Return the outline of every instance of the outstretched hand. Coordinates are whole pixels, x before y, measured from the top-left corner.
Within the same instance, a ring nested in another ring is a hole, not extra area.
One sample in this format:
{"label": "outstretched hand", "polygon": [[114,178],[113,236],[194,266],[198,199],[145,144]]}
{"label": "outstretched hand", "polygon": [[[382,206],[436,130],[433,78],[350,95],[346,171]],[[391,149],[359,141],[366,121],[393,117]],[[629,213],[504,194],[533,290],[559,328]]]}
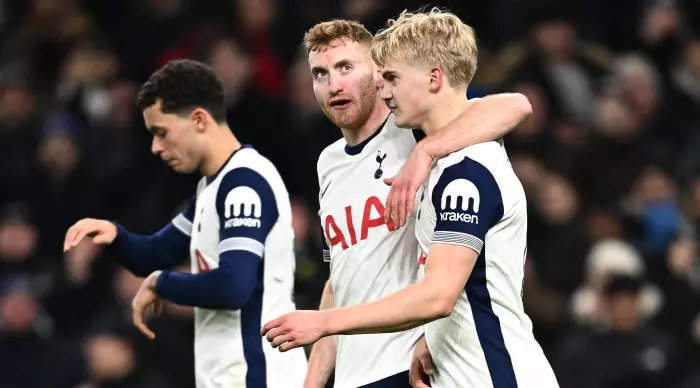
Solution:
{"label": "outstretched hand", "polygon": [[397,228],[404,226],[407,219],[414,211],[416,194],[428,177],[432,162],[432,157],[420,147],[416,146],[406,161],[397,174],[393,177],[384,179],[384,183],[391,186],[386,202],[384,215],[386,223],[393,222],[394,227]]}
{"label": "outstretched hand", "polygon": [[292,349],[314,343],[325,336],[324,323],[322,312],[316,311],[307,311],[299,310],[284,315],[265,324],[261,331],[261,335],[266,337],[271,344],[273,348],[278,348],[282,353]]}
{"label": "outstretched hand", "polygon": [[111,222],[104,220],[86,218],[79,221],[69,228],[65,236],[63,250],[66,252],[76,247],[86,237],[92,238],[94,243],[98,245],[102,245],[111,244],[117,236],[117,226]]}

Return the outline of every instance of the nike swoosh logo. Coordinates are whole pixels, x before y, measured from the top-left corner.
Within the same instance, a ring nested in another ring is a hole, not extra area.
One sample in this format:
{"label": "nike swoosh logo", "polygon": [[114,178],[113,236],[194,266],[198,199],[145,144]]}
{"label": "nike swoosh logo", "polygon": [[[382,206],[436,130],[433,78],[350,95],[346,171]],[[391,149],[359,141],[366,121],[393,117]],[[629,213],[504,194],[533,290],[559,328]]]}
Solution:
{"label": "nike swoosh logo", "polygon": [[322,199],[328,189],[332,181],[332,179],[326,186],[324,190],[321,193],[321,197]]}

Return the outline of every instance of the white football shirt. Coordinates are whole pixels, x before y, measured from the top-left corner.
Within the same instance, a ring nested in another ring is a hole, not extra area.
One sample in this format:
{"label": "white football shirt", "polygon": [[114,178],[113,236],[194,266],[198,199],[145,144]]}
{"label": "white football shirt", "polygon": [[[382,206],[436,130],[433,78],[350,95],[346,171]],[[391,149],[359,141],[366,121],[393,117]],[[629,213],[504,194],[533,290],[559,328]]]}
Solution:
{"label": "white football shirt", "polygon": [[293,249],[294,235],[291,220],[291,207],[287,190],[278,172],[271,162],[252,148],[245,146],[233,155],[216,175],[200,180],[195,201],[188,209],[173,220],[173,224],[190,237],[191,273],[198,273],[219,267],[219,255],[224,252],[240,250],[255,253],[262,261],[254,294],[241,310],[218,310],[195,308],[195,371],[197,388],[233,387],[250,388],[302,388],[307,368],[306,356],[301,348],[284,353],[272,348],[260,334],[261,326],[268,321],[295,310],[293,295],[295,260]]}
{"label": "white football shirt", "polygon": [[524,311],[521,295],[526,253],[527,218],[525,193],[511,166],[502,142],[492,141],[471,146],[435,161],[421,195],[416,224],[416,235],[421,249],[419,261],[423,262],[432,244],[456,244],[471,248],[479,254],[476,264],[450,317],[434,321],[424,326],[426,340],[438,373],[431,382],[434,388],[470,387],[477,388],[555,388],[559,385],[541,348],[533,336],[531,321]]}
{"label": "white football shirt", "polygon": [[[333,291],[335,307],[351,306],[374,301],[404,288],[416,281],[418,267],[415,257],[418,248],[414,233],[414,218],[409,218],[406,225],[398,230],[384,222],[384,204],[390,188],[383,183],[383,179],[395,175],[416,145],[416,140],[412,131],[395,127],[393,113],[376,133],[357,146],[348,146],[343,138],[325,149],[319,157],[318,166],[319,185],[321,189],[319,214],[327,246],[323,257],[330,262],[330,280]],[[337,347],[335,378],[335,388],[356,388],[408,370],[415,344],[423,331],[418,328],[399,333],[335,336]]]}

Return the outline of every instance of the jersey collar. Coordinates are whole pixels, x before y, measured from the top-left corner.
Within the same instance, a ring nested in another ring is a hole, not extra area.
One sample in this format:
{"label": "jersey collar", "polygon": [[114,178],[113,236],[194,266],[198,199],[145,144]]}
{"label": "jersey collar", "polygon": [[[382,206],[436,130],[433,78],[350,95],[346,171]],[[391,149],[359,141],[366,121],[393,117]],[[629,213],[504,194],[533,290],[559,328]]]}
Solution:
{"label": "jersey collar", "polygon": [[252,146],[247,144],[243,144],[240,148],[232,152],[232,153],[228,158],[226,161],[219,169],[216,173],[210,176],[206,177],[207,183],[207,185],[214,181],[223,169],[226,166],[236,153],[243,149],[249,148],[253,148]]}
{"label": "jersey collar", "polygon": [[344,149],[347,155],[354,156],[360,154],[363,150],[365,146],[381,132],[385,125],[390,115],[389,115],[374,133],[369,137],[360,143],[356,145],[352,146],[346,144]]}

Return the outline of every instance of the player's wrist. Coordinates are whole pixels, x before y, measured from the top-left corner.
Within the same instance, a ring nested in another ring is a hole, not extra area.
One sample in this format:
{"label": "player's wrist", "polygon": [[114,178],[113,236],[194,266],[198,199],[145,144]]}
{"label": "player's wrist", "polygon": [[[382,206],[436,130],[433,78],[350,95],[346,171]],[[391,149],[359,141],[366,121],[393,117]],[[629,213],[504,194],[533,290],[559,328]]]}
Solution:
{"label": "player's wrist", "polygon": [[113,228],[111,233],[114,233],[114,237],[110,243],[110,244],[114,243],[118,243],[123,240],[126,235],[128,234],[128,230],[122,225],[115,221],[111,220],[107,220],[105,221],[109,224],[109,228]]}
{"label": "player's wrist", "polygon": [[152,292],[157,293],[156,291],[158,282],[162,274],[162,270],[157,270],[150,274],[147,279],[147,286]]}
{"label": "player's wrist", "polygon": [[337,334],[338,329],[337,320],[337,309],[329,309],[325,310],[318,311],[319,317],[319,326],[321,333],[321,338]]}
{"label": "player's wrist", "polygon": [[441,156],[437,148],[432,144],[434,143],[431,138],[427,137],[419,142],[414,149],[413,152],[429,157],[431,161]]}

